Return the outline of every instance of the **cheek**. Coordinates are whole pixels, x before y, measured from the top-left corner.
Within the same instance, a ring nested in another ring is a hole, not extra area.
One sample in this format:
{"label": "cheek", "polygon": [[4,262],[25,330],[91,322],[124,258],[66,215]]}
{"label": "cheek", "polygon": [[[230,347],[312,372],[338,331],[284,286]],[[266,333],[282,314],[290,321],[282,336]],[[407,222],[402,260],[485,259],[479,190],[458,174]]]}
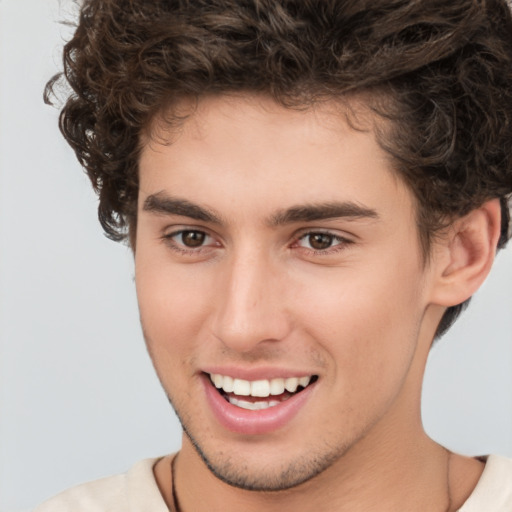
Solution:
{"label": "cheek", "polygon": [[350,396],[361,396],[362,390],[366,390],[369,397],[392,391],[401,381],[407,372],[415,350],[424,308],[420,292],[421,284],[416,263],[405,261],[389,265],[383,257],[380,263],[366,268],[366,272],[357,272],[351,269],[344,269],[329,279],[324,279],[320,288],[313,280],[304,284],[303,291],[296,294],[304,299],[307,290],[307,300],[301,300],[301,318],[306,319],[305,328],[331,359],[334,369],[333,386],[340,386],[339,393],[350,390]]}
{"label": "cheek", "polygon": [[212,286],[209,282],[207,276],[198,271],[192,272],[190,265],[182,268],[161,264],[154,260],[147,263],[142,260],[140,264],[136,261],[136,284],[141,322],[150,353],[158,357],[152,357],[160,364],[171,365],[183,358],[193,349],[204,321],[208,306],[212,302],[210,297]]}

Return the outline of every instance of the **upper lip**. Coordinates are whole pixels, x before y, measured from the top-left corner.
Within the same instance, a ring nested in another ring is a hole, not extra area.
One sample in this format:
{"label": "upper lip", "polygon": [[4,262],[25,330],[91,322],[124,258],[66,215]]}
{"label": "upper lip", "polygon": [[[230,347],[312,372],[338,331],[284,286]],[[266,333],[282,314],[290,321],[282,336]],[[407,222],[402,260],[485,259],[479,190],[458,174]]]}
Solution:
{"label": "upper lip", "polygon": [[313,371],[266,367],[244,368],[233,366],[210,366],[212,367],[203,368],[201,372],[209,374],[219,374],[249,381],[262,380],[269,380],[277,378],[282,378],[303,377],[317,375],[317,373]]}

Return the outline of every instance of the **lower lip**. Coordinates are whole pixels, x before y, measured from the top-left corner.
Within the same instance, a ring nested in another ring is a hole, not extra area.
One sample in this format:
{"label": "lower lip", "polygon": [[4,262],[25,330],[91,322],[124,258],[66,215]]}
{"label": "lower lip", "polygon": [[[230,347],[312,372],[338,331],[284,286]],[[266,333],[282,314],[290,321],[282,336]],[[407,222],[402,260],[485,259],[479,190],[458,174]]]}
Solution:
{"label": "lower lip", "polygon": [[254,435],[270,433],[283,427],[289,423],[301,409],[309,398],[316,384],[311,384],[303,390],[277,405],[261,410],[249,410],[238,407],[228,402],[217,390],[210,381],[209,377],[205,375],[203,381],[207,400],[216,418],[225,428],[236,433]]}

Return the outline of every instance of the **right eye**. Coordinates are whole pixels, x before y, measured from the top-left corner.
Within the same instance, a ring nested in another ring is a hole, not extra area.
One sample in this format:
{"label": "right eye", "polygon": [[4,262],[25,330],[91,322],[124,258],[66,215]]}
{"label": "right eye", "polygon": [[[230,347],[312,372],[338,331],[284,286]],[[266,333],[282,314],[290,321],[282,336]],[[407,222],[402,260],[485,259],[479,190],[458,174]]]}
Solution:
{"label": "right eye", "polygon": [[171,237],[175,243],[182,245],[188,248],[195,248],[203,246],[210,237],[205,233],[201,231],[195,230],[183,230],[179,232],[172,235]]}
{"label": "right eye", "polygon": [[201,252],[205,249],[219,247],[220,245],[212,236],[201,230],[195,229],[180,229],[164,235],[163,239],[171,249],[180,253],[189,254],[195,254]]}

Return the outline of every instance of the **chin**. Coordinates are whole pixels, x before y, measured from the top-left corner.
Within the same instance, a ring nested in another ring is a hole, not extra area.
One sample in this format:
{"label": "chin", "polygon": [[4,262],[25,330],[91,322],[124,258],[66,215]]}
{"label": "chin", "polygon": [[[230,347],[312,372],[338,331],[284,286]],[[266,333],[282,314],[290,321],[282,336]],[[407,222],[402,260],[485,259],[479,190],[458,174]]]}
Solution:
{"label": "chin", "polygon": [[185,434],[199,456],[214,476],[230,486],[249,491],[270,492],[283,491],[297,487],[316,477],[330,467],[345,453],[346,449],[338,447],[335,451],[323,447],[323,449],[309,450],[305,453],[293,453],[288,460],[283,460],[283,455],[273,448],[271,453],[279,455],[272,460],[261,460],[261,451],[259,451],[258,460],[252,461],[249,456],[240,449],[232,455],[221,449],[207,449],[183,426]]}

